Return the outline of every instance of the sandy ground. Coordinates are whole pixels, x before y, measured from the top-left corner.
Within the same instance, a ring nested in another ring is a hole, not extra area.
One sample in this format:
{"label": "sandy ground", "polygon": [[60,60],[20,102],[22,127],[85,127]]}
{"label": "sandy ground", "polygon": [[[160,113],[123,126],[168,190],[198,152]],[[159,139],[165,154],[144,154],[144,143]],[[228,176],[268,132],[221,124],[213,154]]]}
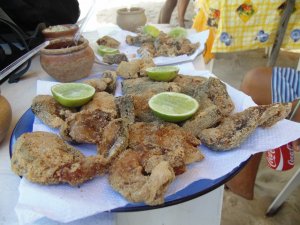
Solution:
{"label": "sandy ground", "polygon": [[[296,165],[294,169],[287,172],[277,172],[267,167],[265,158],[263,157],[259,170],[255,187],[255,197],[253,201],[246,200],[226,190],[224,196],[224,200],[222,214],[222,225],[300,225],[300,186],[291,194],[279,212],[274,217],[266,217],[265,212],[272,201],[280,191],[300,165],[300,153],[296,153]],[[224,81],[237,88],[238,88],[246,71],[256,67],[265,66],[267,61],[265,54],[263,49],[251,51],[234,53],[217,54],[214,62],[213,73],[220,77]],[[103,4],[107,1],[98,1],[97,6],[96,18],[99,23],[116,23],[116,9],[128,6],[140,6],[146,9],[146,15],[148,19],[148,23],[157,23],[159,12],[164,0],[150,0],[152,1],[139,0],[141,1],[133,0],[124,1],[120,0],[112,0],[110,4]],[[299,58],[299,54],[281,51],[277,64],[279,66],[287,66],[296,67]],[[187,27],[191,26],[194,14],[192,4],[190,4],[186,13]],[[171,24],[176,25],[177,14],[175,10],[171,20]],[[82,11],[83,15],[87,7]]]}

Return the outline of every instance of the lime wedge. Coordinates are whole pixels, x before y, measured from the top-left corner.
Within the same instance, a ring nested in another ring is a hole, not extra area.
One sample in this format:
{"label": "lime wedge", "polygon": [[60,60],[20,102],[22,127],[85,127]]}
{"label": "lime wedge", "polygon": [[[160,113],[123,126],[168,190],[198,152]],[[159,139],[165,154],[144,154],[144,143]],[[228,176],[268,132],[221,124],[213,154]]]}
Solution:
{"label": "lime wedge", "polygon": [[158,67],[152,67],[146,68],[146,72],[149,78],[153,80],[160,81],[170,81],[176,77],[179,71],[179,68],[175,66],[162,66]]}
{"label": "lime wedge", "polygon": [[143,32],[150,35],[155,38],[159,36],[160,30],[154,26],[152,25],[145,25],[143,28]]}
{"label": "lime wedge", "polygon": [[197,101],[193,98],[187,95],[181,93],[171,92],[163,92],[153,96],[149,101],[148,103],[154,114],[158,117],[166,121],[171,122],[180,122],[186,120],[192,116],[198,109],[199,105]]}
{"label": "lime wedge", "polygon": [[61,105],[69,107],[78,107],[83,105],[90,101],[95,93],[95,88],[87,84],[81,83],[62,83],[64,84],[59,84],[52,86],[51,91],[53,96],[55,100],[59,102]]}
{"label": "lime wedge", "polygon": [[99,45],[98,48],[98,53],[102,56],[109,54],[115,54],[119,53],[119,50],[117,49],[108,47],[103,45]]}
{"label": "lime wedge", "polygon": [[186,29],[185,29],[181,27],[176,27],[174,28],[168,33],[171,37],[176,38],[185,38],[187,36],[187,32]]}

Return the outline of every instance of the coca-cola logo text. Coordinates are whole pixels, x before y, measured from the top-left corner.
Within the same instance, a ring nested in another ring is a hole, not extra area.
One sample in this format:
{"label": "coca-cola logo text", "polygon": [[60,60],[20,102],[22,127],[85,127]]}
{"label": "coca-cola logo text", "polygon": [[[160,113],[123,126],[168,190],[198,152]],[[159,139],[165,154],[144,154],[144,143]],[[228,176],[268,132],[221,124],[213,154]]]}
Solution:
{"label": "coca-cola logo text", "polygon": [[271,167],[275,168],[276,166],[276,160],[275,151],[273,150],[269,150],[266,154],[266,158],[269,165]]}

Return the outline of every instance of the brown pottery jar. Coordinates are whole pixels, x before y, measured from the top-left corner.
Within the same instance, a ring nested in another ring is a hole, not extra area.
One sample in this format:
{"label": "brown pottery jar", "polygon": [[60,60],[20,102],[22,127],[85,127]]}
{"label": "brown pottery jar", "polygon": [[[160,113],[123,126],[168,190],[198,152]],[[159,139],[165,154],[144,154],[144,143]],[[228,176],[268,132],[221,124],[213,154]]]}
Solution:
{"label": "brown pottery jar", "polygon": [[42,68],[51,76],[58,81],[63,82],[70,82],[78,80],[86,77],[90,74],[94,61],[94,53],[87,40],[83,38],[80,39],[76,45],[72,38],[61,38],[52,40],[48,46],[41,50],[40,60]]}
{"label": "brown pottery jar", "polygon": [[9,103],[3,95],[2,97],[0,92],[0,144],[2,140],[3,140],[7,133],[9,129],[11,123],[12,117],[12,112],[11,107]]}
{"label": "brown pottery jar", "polygon": [[145,13],[145,10],[142,8],[137,7],[133,7],[129,9],[128,8],[124,8],[117,10],[117,25],[121,28],[129,31],[136,32],[138,27],[143,26],[146,24],[147,20]]}

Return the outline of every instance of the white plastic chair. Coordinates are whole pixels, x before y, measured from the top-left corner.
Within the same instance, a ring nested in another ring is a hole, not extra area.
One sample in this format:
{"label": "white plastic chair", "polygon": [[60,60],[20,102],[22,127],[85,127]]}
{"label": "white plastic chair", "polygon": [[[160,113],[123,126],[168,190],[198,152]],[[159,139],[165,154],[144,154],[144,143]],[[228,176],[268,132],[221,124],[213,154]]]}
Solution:
{"label": "white plastic chair", "polygon": [[271,204],[267,210],[266,215],[269,216],[276,214],[280,207],[291,193],[296,189],[299,184],[300,186],[300,168],[298,168],[298,169],[295,173],[282,190],[277,196]]}

